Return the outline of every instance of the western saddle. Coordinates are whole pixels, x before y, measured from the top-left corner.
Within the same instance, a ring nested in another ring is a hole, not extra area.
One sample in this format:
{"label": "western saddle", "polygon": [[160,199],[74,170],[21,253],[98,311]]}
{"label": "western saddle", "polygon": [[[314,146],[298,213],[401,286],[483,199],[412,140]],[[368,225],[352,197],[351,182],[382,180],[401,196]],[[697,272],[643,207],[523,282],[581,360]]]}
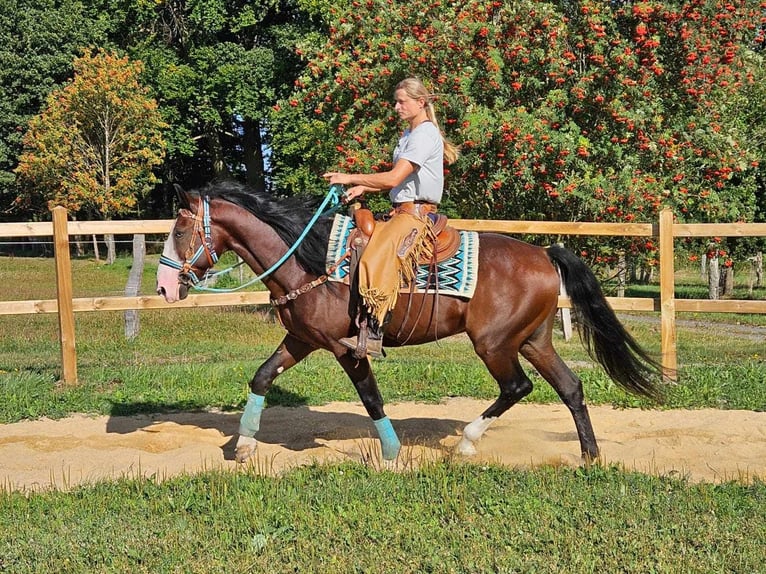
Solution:
{"label": "western saddle", "polygon": [[[460,246],[460,235],[458,230],[448,225],[448,217],[435,211],[435,206],[431,204],[410,202],[395,204],[392,214],[398,212],[405,212],[421,216],[426,216],[431,220],[430,233],[433,243],[432,256],[420,260],[419,263],[423,265],[431,265],[439,263],[453,257],[457,252]],[[353,204],[350,209],[356,228],[351,234],[348,240],[349,247],[354,247],[359,250],[363,249],[369,241],[377,223],[375,216],[371,210],[358,204]]]}

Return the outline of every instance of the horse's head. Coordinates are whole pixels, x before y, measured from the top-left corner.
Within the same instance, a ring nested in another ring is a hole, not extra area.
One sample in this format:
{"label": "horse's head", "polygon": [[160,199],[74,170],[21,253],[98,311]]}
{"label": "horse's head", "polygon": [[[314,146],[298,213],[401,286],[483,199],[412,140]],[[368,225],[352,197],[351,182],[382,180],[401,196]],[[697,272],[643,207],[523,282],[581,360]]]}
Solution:
{"label": "horse's head", "polygon": [[189,194],[178,186],[175,187],[182,205],[169,236],[165,241],[157,275],[157,293],[164,296],[168,304],[186,298],[190,285],[198,282],[217,260],[217,256],[211,232],[210,205],[208,198]]}

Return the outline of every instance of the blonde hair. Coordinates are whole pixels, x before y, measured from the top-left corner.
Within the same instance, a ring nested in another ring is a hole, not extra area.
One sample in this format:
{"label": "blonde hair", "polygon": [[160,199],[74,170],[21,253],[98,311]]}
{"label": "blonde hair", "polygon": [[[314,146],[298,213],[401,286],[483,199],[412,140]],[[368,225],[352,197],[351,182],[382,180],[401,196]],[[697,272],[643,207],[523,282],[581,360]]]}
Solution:
{"label": "blonde hair", "polygon": [[419,78],[409,77],[399,82],[396,86],[395,91],[402,90],[411,98],[417,100],[422,98],[425,102],[425,107],[428,119],[434,124],[442,135],[444,152],[444,162],[449,165],[454,163],[457,159],[461,149],[448,140],[445,136],[438,122],[433,103],[435,95],[428,91],[421,80]]}

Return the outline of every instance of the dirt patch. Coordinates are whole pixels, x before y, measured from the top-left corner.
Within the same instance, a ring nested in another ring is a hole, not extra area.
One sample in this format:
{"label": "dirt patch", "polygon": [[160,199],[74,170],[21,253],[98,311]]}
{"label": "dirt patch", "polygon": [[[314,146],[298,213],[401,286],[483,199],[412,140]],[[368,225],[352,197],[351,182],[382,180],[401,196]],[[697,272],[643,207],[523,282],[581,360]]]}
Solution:
{"label": "dirt patch", "polygon": [[[31,491],[52,488],[67,488],[111,478],[146,476],[161,479],[202,470],[243,468],[232,460],[239,413],[204,412],[128,417],[96,417],[76,416],[60,420],[37,420],[0,426],[0,487]],[[766,477],[766,413],[716,410],[670,411],[619,410],[608,407],[591,407],[591,416],[605,462],[648,473],[682,475],[693,481],[718,482]],[[334,403],[319,407],[269,407],[263,414],[258,457],[251,464],[262,473],[276,473],[315,461],[368,460],[378,449],[371,422],[360,404]],[[479,454],[471,460],[499,462],[516,468],[543,464],[579,465],[579,445],[572,418],[564,405],[521,405],[516,406],[493,425],[479,444]],[[400,403],[386,406],[404,446],[398,465],[405,468],[424,460],[437,460],[449,453],[459,439],[462,427],[488,406],[488,402],[455,397],[440,404]]]}

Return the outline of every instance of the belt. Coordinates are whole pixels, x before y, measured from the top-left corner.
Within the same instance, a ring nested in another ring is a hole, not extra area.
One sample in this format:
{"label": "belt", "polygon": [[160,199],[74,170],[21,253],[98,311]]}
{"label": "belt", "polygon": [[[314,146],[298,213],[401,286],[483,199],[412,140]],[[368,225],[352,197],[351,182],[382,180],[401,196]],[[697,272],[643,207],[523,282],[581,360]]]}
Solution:
{"label": "belt", "polygon": [[437,208],[439,204],[425,200],[413,200],[415,201],[399,202],[394,202],[393,205],[395,208],[397,207],[409,205],[432,205]]}
{"label": "belt", "polygon": [[419,200],[393,203],[393,209],[391,215],[398,213],[406,213],[420,217],[425,217],[427,214],[436,212],[438,208],[437,204]]}

